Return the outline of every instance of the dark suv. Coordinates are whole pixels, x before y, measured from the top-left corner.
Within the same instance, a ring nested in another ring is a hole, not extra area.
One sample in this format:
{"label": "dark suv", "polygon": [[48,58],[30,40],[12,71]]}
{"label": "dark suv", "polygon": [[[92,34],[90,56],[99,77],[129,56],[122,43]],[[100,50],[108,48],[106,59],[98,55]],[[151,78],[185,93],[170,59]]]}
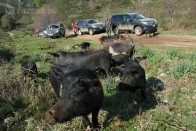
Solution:
{"label": "dark suv", "polygon": [[79,35],[82,35],[84,33],[90,33],[88,34],[93,35],[97,32],[105,32],[105,24],[102,22],[100,22],[94,19],[88,19],[84,20],[81,20],[77,22],[77,31]]}
{"label": "dark suv", "polygon": [[119,34],[121,30],[122,31],[129,31],[134,32],[137,36],[141,35],[148,30],[150,30],[152,32],[157,32],[158,24],[157,25],[157,20],[155,19],[150,18],[146,18],[142,15],[138,13],[124,13],[126,14],[113,15],[111,19],[111,24],[112,30],[114,33],[115,34]]}

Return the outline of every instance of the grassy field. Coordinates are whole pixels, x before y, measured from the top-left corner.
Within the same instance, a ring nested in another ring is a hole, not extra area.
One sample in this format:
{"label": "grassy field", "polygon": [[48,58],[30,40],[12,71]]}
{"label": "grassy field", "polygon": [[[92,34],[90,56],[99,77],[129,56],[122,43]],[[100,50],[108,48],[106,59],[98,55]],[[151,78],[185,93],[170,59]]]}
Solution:
{"label": "grassy field", "polygon": [[[116,86],[119,81],[119,77],[114,75],[107,78],[103,78],[99,76],[103,86],[104,90],[105,99],[99,115],[99,123],[101,124],[102,130],[107,131],[163,131],[196,130],[196,54],[196,49],[192,48],[162,47],[146,47],[138,43],[134,43],[136,46],[136,51],[134,55],[135,60],[138,60],[145,70],[147,78],[146,92],[148,100],[148,103],[144,104],[141,101],[141,94],[139,90],[134,94],[127,92],[119,92],[115,90]],[[60,50],[69,51],[73,45],[82,42],[82,40],[67,38],[69,39],[62,38],[58,39],[40,38],[35,36],[31,36],[28,30],[16,30],[13,37],[10,37],[2,33],[0,39],[0,53],[3,54],[0,60],[1,64],[0,69],[0,130],[17,131],[43,131],[41,130],[48,131],[76,131],[85,130],[82,124],[80,116],[68,122],[51,125],[46,122],[45,113],[57,100],[57,99],[47,77],[47,72],[51,66],[49,62],[48,62],[52,57],[46,53]],[[24,82],[21,74],[20,67],[21,62],[27,59],[32,60],[36,62],[39,71],[38,75],[39,79],[39,83],[35,84],[29,80]],[[100,47],[98,43],[92,43],[92,48],[98,49]],[[137,59],[140,57],[146,58],[142,60]]]}

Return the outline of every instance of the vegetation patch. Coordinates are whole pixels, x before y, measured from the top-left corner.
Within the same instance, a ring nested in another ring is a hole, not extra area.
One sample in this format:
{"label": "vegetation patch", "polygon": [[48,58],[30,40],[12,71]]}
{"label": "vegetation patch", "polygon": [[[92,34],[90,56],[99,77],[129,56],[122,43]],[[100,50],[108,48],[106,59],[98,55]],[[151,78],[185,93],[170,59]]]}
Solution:
{"label": "vegetation patch", "polygon": [[[99,122],[101,125],[101,129],[106,131],[113,130],[195,130],[194,123],[195,112],[194,110],[196,106],[195,101],[195,67],[195,49],[179,48],[170,47],[171,49],[163,47],[147,47],[143,46],[138,43],[135,43],[136,49],[134,56],[145,69],[147,78],[146,91],[148,102],[145,104],[142,103],[141,93],[139,90],[134,93],[128,91],[126,92],[120,92],[115,88],[120,81],[120,77],[114,74],[107,78],[100,76],[100,79],[103,86],[105,98],[99,116]],[[0,118],[0,130],[46,130],[50,131],[55,130],[85,130],[82,124],[80,116],[68,122],[51,125],[46,121],[45,112],[58,101],[48,79],[47,73],[51,66],[52,65],[48,62],[53,58],[47,53],[61,50],[70,51],[71,47],[76,44],[81,42],[82,40],[67,38],[58,39],[40,38],[29,35],[25,35],[19,31],[15,31],[17,37],[14,37],[13,41],[7,41],[5,48],[8,49],[13,50],[14,54],[10,59],[10,61],[2,60],[3,64],[0,65]],[[35,83],[28,78],[25,82],[20,72],[20,63],[25,60],[31,60],[37,63],[38,69],[38,75],[39,83]],[[93,42],[92,47],[96,49],[100,48],[99,44]],[[5,41],[1,39],[4,44]]]}

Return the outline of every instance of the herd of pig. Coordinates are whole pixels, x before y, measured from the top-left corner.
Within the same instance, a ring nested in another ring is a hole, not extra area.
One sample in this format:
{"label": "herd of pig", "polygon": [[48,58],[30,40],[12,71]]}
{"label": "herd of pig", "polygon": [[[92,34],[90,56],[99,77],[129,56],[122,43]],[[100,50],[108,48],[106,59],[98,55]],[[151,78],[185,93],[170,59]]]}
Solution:
{"label": "herd of pig", "polygon": [[[48,73],[49,80],[54,90],[57,97],[59,98],[56,104],[50,109],[46,113],[46,117],[49,123],[63,122],[68,121],[75,117],[80,116],[82,117],[82,122],[85,128],[92,128],[90,129],[100,128],[100,125],[98,121],[98,115],[104,99],[104,94],[102,85],[95,71],[100,70],[104,72],[108,77],[110,74],[112,69],[121,66],[121,79],[120,83],[115,87],[120,91],[129,91],[134,92],[138,89],[142,90],[141,91],[142,97],[145,102],[146,98],[145,91],[146,78],[144,69],[137,63],[132,60],[134,49],[134,45],[122,43],[114,43],[103,47],[105,48],[93,51],[66,52],[64,51],[52,52],[48,53],[53,56],[52,65]],[[28,76],[33,77],[36,83],[37,72],[36,64],[30,61],[27,61],[22,64],[21,69],[24,76]],[[87,42],[85,42],[80,45],[76,45],[83,48],[87,48],[91,45]],[[88,115],[92,113],[92,121],[89,120]]]}

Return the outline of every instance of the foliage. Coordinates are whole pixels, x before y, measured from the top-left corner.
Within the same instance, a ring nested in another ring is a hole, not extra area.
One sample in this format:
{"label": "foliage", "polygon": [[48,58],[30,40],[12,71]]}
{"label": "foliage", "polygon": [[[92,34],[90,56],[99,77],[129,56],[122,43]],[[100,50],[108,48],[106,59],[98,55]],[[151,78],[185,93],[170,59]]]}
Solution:
{"label": "foliage", "polygon": [[195,62],[185,61],[181,62],[175,64],[177,65],[174,65],[174,66],[171,70],[172,73],[176,79],[178,79],[184,75],[185,74],[189,72],[194,72],[196,70],[195,66],[196,68],[196,66]]}
{"label": "foliage", "polygon": [[106,81],[103,86],[106,88],[104,88],[106,93],[111,93],[116,89],[115,84],[116,86],[116,82],[115,77],[112,77],[112,76],[108,78],[107,77]]}
{"label": "foliage", "polygon": [[42,7],[43,5],[46,1],[44,0],[34,0],[37,7]]}
{"label": "foliage", "polygon": [[12,23],[13,25],[13,22],[10,16],[6,15],[4,15],[3,17],[2,15],[1,22],[1,27],[4,29],[8,29],[8,30],[12,28],[13,27]]}
{"label": "foliage", "polygon": [[[150,66],[156,67],[154,66],[158,65],[160,66],[163,62],[164,60],[164,55],[161,54],[161,53],[157,53],[155,54],[151,57],[150,57],[148,62]],[[148,58],[148,57],[147,56],[147,58]]]}
{"label": "foliage", "polygon": [[20,23],[25,26],[30,25],[28,24],[32,24],[32,16],[30,15],[23,15],[21,19],[20,18]]}
{"label": "foliage", "polygon": [[151,49],[147,47],[146,47],[142,49],[140,53],[140,55],[143,57],[141,58],[145,58],[144,59],[153,57],[155,54],[155,52]]}
{"label": "foliage", "polygon": [[169,48],[168,48],[167,52],[166,52],[169,58],[172,59],[176,58],[176,57],[180,56],[180,55],[177,49]]}
{"label": "foliage", "polygon": [[60,21],[60,20],[56,7],[51,5],[46,5],[44,6],[36,11],[36,12],[33,17],[33,22],[34,26],[38,28],[42,27],[46,27],[50,24],[55,23]]}
{"label": "foliage", "polygon": [[[100,78],[104,91],[105,98],[99,116],[99,122],[103,131],[116,130],[188,130],[195,130],[194,124],[195,94],[195,78],[193,77],[196,65],[195,64],[195,49],[191,48],[178,48],[170,47],[174,53],[167,53],[169,48],[153,46],[144,47],[135,42],[137,56],[141,57],[145,55],[147,64],[145,68],[147,79],[146,91],[148,102],[144,104],[141,101],[141,93],[139,90],[134,93],[128,92],[119,92],[115,89],[119,81],[119,77],[112,75],[107,78]],[[51,125],[45,120],[45,112],[58,100],[55,96],[54,92],[47,77],[47,73],[51,65],[51,64],[46,61],[50,59],[46,52],[53,52],[61,50],[65,50],[68,51],[73,45],[82,41],[76,38],[72,39],[59,39],[39,38],[34,36],[26,35],[25,34],[26,29],[12,31],[14,34],[14,41],[7,41],[11,38],[4,34],[0,34],[0,43],[12,43],[7,45],[13,46],[16,54],[12,60],[15,62],[4,61],[0,66],[0,115],[1,119],[0,126],[0,130],[45,130],[49,131],[56,130],[85,130],[81,123],[81,118],[77,117],[70,121],[62,123],[58,123]],[[38,75],[39,83],[35,83],[30,80],[24,81],[21,75],[19,62],[25,59],[31,59],[35,60],[38,67]],[[172,75],[167,72],[163,72],[167,76],[158,76],[153,72],[159,72],[159,70],[166,71],[164,70],[174,71],[174,76],[180,72],[189,74],[185,81],[184,75],[177,75],[180,79],[175,79]],[[168,54],[174,55],[177,49],[177,54],[181,54],[185,57],[179,57],[175,55],[169,59]],[[93,42],[92,47],[96,49],[100,48],[99,44]],[[164,86],[164,90],[157,90],[157,88],[160,84]],[[164,65],[168,63],[168,67]]]}

